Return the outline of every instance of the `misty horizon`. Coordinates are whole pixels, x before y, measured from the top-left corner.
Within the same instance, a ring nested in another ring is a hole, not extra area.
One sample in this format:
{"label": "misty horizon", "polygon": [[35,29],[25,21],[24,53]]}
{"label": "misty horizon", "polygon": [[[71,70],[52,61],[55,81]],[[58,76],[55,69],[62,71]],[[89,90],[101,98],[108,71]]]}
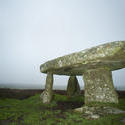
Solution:
{"label": "misty horizon", "polygon": [[[0,84],[0,88],[9,89],[41,89],[41,90],[45,89],[45,86],[43,85],[42,84],[40,88],[39,85],[38,83],[37,86],[34,84],[30,84],[32,85],[30,88],[29,84],[27,87],[24,83],[24,85],[18,84],[18,86],[15,82],[15,84],[9,84],[11,83],[7,84]],[[67,86],[61,85],[54,85],[53,88],[55,90],[66,90],[67,88]],[[125,86],[123,85],[124,86],[120,85],[122,86],[115,86],[115,89],[118,90],[125,90]],[[80,90],[84,90],[84,86],[81,86],[80,84]]]}
{"label": "misty horizon", "polygon": [[[13,0],[5,0],[0,2],[0,86],[7,87],[32,88],[40,88],[45,86],[46,74],[40,73],[40,65],[44,63],[49,60],[65,55],[76,52],[99,45],[114,41],[125,40],[125,1],[121,0],[117,1],[111,0],[93,0],[95,1],[87,0],[37,0],[23,0],[19,1]],[[112,72],[114,86],[125,90],[125,68],[118,70]],[[60,88],[66,88],[68,81],[69,76],[64,76],[54,75],[54,87]],[[84,84],[82,77],[78,76],[78,81],[82,89]]]}

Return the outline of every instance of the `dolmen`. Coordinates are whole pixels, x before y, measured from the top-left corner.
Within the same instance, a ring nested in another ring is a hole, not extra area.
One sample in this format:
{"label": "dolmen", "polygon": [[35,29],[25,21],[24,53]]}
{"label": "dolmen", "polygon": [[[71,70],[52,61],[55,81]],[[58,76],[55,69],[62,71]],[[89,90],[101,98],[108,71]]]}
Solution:
{"label": "dolmen", "polygon": [[[113,84],[112,75],[112,71],[120,69],[125,68],[125,41],[114,41],[116,42],[111,42],[88,49],[82,50],[82,51],[63,56],[49,61],[45,63],[40,66],[40,71],[47,74],[46,81],[45,89],[43,93],[41,94],[42,102],[45,103],[50,103],[52,99],[53,93],[52,89],[53,83],[53,76],[54,74],[59,75],[66,75],[70,76],[69,79],[74,78],[77,82],[76,77],[77,76],[83,76],[84,84],[85,82],[84,89],[85,89],[84,98],[85,105],[90,105],[96,103],[118,103],[118,96],[116,92]],[[78,87],[77,84],[76,87]]]}

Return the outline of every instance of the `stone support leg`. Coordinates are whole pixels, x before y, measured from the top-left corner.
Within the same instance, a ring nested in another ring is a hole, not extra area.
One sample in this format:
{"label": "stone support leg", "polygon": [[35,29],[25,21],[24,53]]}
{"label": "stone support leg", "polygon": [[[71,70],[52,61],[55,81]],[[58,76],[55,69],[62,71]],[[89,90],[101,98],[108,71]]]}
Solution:
{"label": "stone support leg", "polygon": [[70,76],[68,81],[67,90],[67,96],[71,97],[72,96],[76,96],[80,94],[80,87],[77,79],[76,76]]}
{"label": "stone support leg", "polygon": [[53,95],[52,86],[53,88],[53,74],[50,72],[47,73],[46,82],[45,89],[41,95],[40,97],[41,97],[43,103],[49,104],[51,102]]}
{"label": "stone support leg", "polygon": [[85,85],[85,103],[86,105],[91,104],[93,104],[93,102],[106,103],[118,103],[118,97],[113,85],[112,74],[110,70],[106,68],[99,68],[97,69],[93,69],[87,70],[87,71],[83,73],[83,77]]}

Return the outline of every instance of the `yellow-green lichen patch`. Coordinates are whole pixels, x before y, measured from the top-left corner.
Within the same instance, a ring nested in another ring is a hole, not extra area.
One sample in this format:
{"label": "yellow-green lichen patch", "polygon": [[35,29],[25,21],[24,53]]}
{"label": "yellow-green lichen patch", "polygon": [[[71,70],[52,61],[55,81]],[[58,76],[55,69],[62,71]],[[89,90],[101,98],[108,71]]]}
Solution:
{"label": "yellow-green lichen patch", "polygon": [[[109,67],[111,71],[114,70],[120,69],[125,67],[125,41],[115,41],[117,42],[113,42],[105,44],[88,49],[78,52],[61,57],[57,58],[53,60],[51,60],[41,65],[40,68],[41,72],[46,73],[49,71],[53,72],[53,74],[66,75],[82,75],[84,71],[84,70],[88,69],[92,69],[98,67],[96,68],[104,66]],[[66,70],[67,69],[69,70]],[[80,69],[82,70],[79,70]]]}

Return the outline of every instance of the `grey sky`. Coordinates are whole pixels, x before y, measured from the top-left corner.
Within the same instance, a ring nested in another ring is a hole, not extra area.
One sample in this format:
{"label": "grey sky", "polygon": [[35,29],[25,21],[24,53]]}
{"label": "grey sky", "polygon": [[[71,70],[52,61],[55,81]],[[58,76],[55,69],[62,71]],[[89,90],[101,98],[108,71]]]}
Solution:
{"label": "grey sky", "polygon": [[[94,46],[108,42],[120,40],[125,40],[125,0],[0,0],[0,84],[16,84],[20,86],[23,85],[31,87],[31,86],[40,88],[42,84],[45,84],[45,75],[40,73],[39,69],[39,65],[51,59],[88,48]],[[125,87],[125,80],[124,76],[125,72],[125,69],[113,72],[113,78],[115,86],[124,85]],[[67,85],[68,76],[54,76],[55,80],[54,85]],[[82,77],[79,77],[80,84],[83,85]]]}

